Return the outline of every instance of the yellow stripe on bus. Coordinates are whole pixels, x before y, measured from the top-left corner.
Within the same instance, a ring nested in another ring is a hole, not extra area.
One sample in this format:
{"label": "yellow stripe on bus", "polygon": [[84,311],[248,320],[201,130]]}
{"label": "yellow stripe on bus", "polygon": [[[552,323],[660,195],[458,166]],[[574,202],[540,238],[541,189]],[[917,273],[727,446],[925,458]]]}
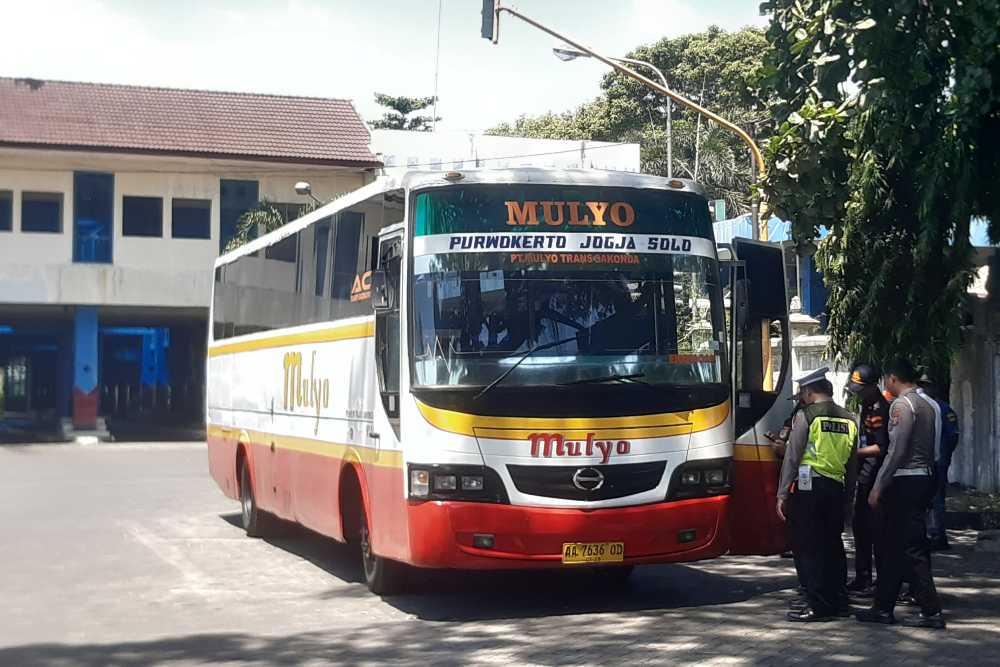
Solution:
{"label": "yellow stripe on bus", "polygon": [[778,460],[772,447],[768,444],[753,444],[735,443],[733,447],[733,458],[737,461],[747,461],[774,462]]}
{"label": "yellow stripe on bus", "polygon": [[426,420],[434,427],[456,434],[510,440],[525,440],[535,433],[556,432],[568,439],[585,439],[588,433],[594,433],[600,439],[627,439],[661,437],[694,433],[710,429],[722,424],[731,412],[729,400],[714,407],[684,412],[634,416],[595,418],[547,418],[493,417],[470,414],[436,408],[417,400],[418,409]]}
{"label": "yellow stripe on bus", "polygon": [[[353,444],[346,444],[303,437],[282,435],[244,429],[242,432],[246,433],[251,440],[250,444],[268,447],[273,443],[276,449],[300,452],[336,459],[385,467],[401,468],[403,464],[402,452],[398,450],[384,450]],[[229,437],[236,429],[213,425],[209,425],[207,430],[210,437]]]}
{"label": "yellow stripe on bus", "polygon": [[245,341],[213,345],[208,350],[208,356],[212,357],[240,352],[316,343],[372,337],[374,333],[374,320],[327,328],[311,331],[285,334]]}

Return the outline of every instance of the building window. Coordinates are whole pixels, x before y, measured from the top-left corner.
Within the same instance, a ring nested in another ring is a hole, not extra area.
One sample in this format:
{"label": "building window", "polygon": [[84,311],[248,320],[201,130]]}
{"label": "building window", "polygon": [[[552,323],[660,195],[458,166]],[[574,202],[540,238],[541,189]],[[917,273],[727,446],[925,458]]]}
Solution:
{"label": "building window", "polygon": [[259,202],[258,194],[259,190],[258,182],[253,180],[238,180],[220,179],[220,252],[224,250],[231,239],[236,235],[239,224],[239,219],[245,212],[258,206]]}
{"label": "building window", "polygon": [[12,221],[13,214],[12,207],[12,203],[13,199],[11,191],[0,191],[0,231],[12,231],[13,226]]}
{"label": "building window", "polygon": [[277,242],[267,246],[265,249],[265,258],[275,260],[293,263],[297,261],[298,234],[293,234]]}
{"label": "building window", "polygon": [[63,193],[37,192],[23,192],[21,208],[21,231],[28,232],[62,233],[62,215]]}
{"label": "building window", "polygon": [[150,197],[124,196],[123,200],[122,219],[122,232],[124,236],[153,237],[162,237],[163,227],[162,222],[163,202],[161,197]]}
{"label": "building window", "polygon": [[304,206],[298,203],[285,203],[275,202],[271,205],[278,210],[286,224],[289,222],[301,217]]}
{"label": "building window", "polygon": [[172,202],[172,238],[199,239],[209,239],[211,230],[211,200],[183,199],[174,198]]}

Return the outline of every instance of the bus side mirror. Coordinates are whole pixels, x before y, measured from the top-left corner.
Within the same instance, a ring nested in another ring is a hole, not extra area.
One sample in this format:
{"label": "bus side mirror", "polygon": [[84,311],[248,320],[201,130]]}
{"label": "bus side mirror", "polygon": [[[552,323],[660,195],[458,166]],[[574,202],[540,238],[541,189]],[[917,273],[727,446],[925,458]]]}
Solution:
{"label": "bus side mirror", "polygon": [[380,314],[390,311],[391,307],[387,286],[386,275],[384,270],[377,270],[372,273],[371,294],[372,304],[375,312]]}

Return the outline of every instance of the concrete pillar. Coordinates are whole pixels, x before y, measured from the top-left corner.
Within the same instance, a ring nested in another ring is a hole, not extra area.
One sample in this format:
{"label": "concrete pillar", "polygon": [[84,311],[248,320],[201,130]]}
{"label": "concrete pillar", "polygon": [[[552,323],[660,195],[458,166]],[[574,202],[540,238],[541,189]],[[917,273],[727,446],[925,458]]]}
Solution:
{"label": "concrete pillar", "polygon": [[74,329],[74,371],[72,416],[74,428],[82,430],[96,429],[100,394],[98,354],[98,315],[96,306],[77,306],[75,310]]}

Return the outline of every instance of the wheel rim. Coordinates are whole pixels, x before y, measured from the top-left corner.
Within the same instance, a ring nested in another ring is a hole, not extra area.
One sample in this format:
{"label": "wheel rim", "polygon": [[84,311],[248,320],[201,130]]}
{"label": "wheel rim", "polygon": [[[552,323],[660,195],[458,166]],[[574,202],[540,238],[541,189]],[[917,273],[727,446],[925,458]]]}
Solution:
{"label": "wheel rim", "polygon": [[359,541],[364,569],[367,578],[374,574],[375,564],[375,557],[371,550],[370,535],[367,524],[367,519],[363,511],[361,514],[361,521],[359,529]]}
{"label": "wheel rim", "polygon": [[249,526],[251,521],[253,501],[249,478],[245,465],[241,470],[241,490],[240,488],[242,519],[244,527]]}

